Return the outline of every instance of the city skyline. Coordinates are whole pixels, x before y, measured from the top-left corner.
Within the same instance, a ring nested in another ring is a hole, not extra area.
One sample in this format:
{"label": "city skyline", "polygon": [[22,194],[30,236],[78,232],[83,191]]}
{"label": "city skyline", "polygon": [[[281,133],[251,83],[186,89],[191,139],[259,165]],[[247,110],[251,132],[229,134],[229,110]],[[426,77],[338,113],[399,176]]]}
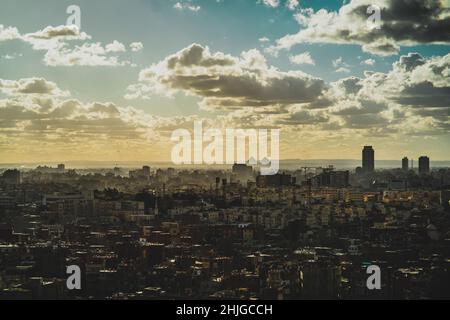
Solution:
{"label": "city skyline", "polygon": [[266,177],[252,166],[236,164],[224,170],[189,170],[143,166],[139,169],[121,168],[73,170],[63,164],[53,167],[39,167],[28,170],[6,170],[0,173],[0,300],[61,299],[92,300],[158,300],[184,301],[203,300],[263,301],[276,300],[366,300],[391,299],[396,300],[449,299],[450,293],[447,283],[450,278],[449,239],[450,213],[450,168],[429,171],[429,158],[422,157],[419,172],[399,169],[371,172],[376,149],[366,145],[364,155],[367,172],[307,165]]}
{"label": "city skyline", "polygon": [[[429,1],[422,5],[415,1],[394,1],[390,0],[333,2],[325,1],[204,1],[132,1],[124,8],[120,1],[98,2],[79,0],[81,29],[65,22],[71,15],[69,1],[41,1],[37,17],[34,2],[5,0],[0,16],[0,163],[40,163],[76,161],[141,162],[169,162],[174,143],[169,139],[173,131],[179,129],[193,130],[194,121],[203,121],[205,128],[280,129],[280,159],[360,159],[360,146],[373,145],[377,150],[377,159],[400,160],[405,156],[415,160],[426,153],[434,161],[450,161],[449,137],[450,69],[449,39],[446,31],[449,1]],[[366,9],[370,4],[381,7],[380,28],[368,29]],[[422,24],[408,32],[395,29],[401,23],[407,28],[420,20]],[[321,31],[326,24],[327,34]]]}
{"label": "city skyline", "polygon": [[[415,169],[419,170],[420,161],[424,158],[428,158],[428,165],[432,166],[434,162],[436,167],[448,167],[450,163],[450,160],[436,160],[431,158],[423,153],[419,156],[413,157],[409,156],[405,156],[400,159],[378,159],[376,155],[378,150],[372,146],[364,146],[362,150],[362,157],[358,159],[280,159],[280,164],[285,164],[292,162],[303,162],[307,161],[318,162],[322,162],[323,166],[332,165],[336,167],[340,167],[333,164],[334,161],[346,162],[361,162],[361,166],[357,166],[356,168],[360,167],[364,172],[372,172],[379,168],[376,164],[387,163],[391,163],[389,164],[381,165],[381,168],[394,168],[398,167],[404,169]],[[176,165],[171,161],[104,161],[86,160],[72,161],[54,161],[14,163],[8,163],[0,162],[0,166],[15,165],[41,165],[43,166],[51,164],[72,163],[77,163],[79,166],[89,168],[88,163],[103,163],[105,168],[114,165],[126,164],[125,167],[131,167],[140,164],[144,165],[145,163],[154,165],[167,166],[179,166],[189,168],[225,167],[229,167],[232,165],[227,163],[219,164],[199,164],[189,163]],[[352,165],[348,164],[341,168],[347,168]],[[244,164],[238,161],[235,161],[234,164]]]}

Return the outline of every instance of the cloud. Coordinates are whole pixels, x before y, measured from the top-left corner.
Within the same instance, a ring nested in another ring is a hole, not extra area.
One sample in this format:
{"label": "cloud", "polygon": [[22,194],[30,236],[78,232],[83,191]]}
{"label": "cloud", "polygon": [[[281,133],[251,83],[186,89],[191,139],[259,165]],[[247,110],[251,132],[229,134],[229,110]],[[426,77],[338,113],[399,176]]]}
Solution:
{"label": "cloud", "polygon": [[398,62],[394,63],[393,70],[384,77],[380,78],[376,73],[369,75],[379,81],[383,80],[382,87],[391,99],[403,105],[426,107],[450,107],[449,99],[450,97],[450,54],[440,57],[434,57],[427,59],[416,53],[411,53],[401,57]]}
{"label": "cloud", "polygon": [[227,109],[235,107],[250,106],[258,107],[312,102],[319,96],[324,88],[323,81],[299,71],[283,72],[274,67],[268,65],[263,55],[256,49],[244,52],[238,58],[221,52],[212,53],[208,48],[195,43],[188,47],[141,71],[139,78],[140,82],[128,88],[127,98],[150,98],[154,94],[172,95],[178,92],[183,92],[188,95],[200,97],[202,99],[201,106],[208,109],[222,108]]}
{"label": "cloud", "polygon": [[69,26],[47,27],[40,31],[22,36],[26,41],[32,44],[35,50],[42,50],[46,51],[43,61],[48,66],[63,66],[67,67],[74,66],[121,66],[128,65],[129,61],[121,61],[117,55],[126,51],[125,45],[116,40],[104,46],[99,42],[84,42],[80,45],[76,45],[72,46],[69,42],[76,41],[84,41],[92,38],[85,33],[80,31],[74,24]]}
{"label": "cloud", "polygon": [[[203,109],[214,112],[227,111],[228,115],[219,119],[235,126],[250,127],[279,127],[290,132],[296,132],[292,128],[330,134],[340,133],[352,140],[352,135],[386,137],[398,137],[404,134],[442,135],[448,133],[449,124],[448,109],[450,105],[449,56],[425,58],[415,52],[400,57],[388,72],[378,72],[366,71],[363,77],[348,77],[327,84],[322,80],[298,71],[285,72],[268,65],[263,55],[255,49],[243,53],[238,57],[219,52],[211,52],[209,48],[197,44],[193,44],[141,71],[138,83],[130,86],[127,91],[127,99],[141,98],[150,100],[155,94],[172,95],[182,93],[199,98],[199,106]],[[332,61],[337,73],[348,66],[341,56]]]}
{"label": "cloud", "polygon": [[344,93],[344,95],[349,95],[353,94],[354,95],[356,94],[363,88],[362,79],[355,77],[348,77],[350,78],[345,78],[338,81],[334,83],[334,86]]}
{"label": "cloud", "polygon": [[24,39],[36,39],[49,40],[53,39],[68,40],[86,40],[91,38],[90,36],[78,29],[77,25],[61,25],[55,27],[49,26],[43,29],[33,33],[29,33],[23,36]]}
{"label": "cloud", "polygon": [[[331,146],[326,152],[335,152],[332,146],[343,141],[355,144],[381,139],[391,147],[398,141],[415,138],[445,139],[450,134],[450,55],[426,58],[417,53],[401,56],[387,72],[365,72],[363,77],[347,77],[328,84],[299,72],[283,72],[269,65],[257,49],[234,56],[219,52],[212,52],[206,47],[194,44],[141,71],[140,81],[130,93],[149,98],[154,94],[182,92],[199,98],[201,106],[212,111],[223,111],[205,120],[199,116],[159,117],[129,106],[124,107],[108,102],[83,102],[71,97],[69,93],[59,88],[57,84],[43,78],[29,78],[17,80],[0,80],[0,92],[7,97],[0,100],[0,144],[7,144],[8,154],[1,157],[12,155],[25,160],[27,156],[47,158],[51,147],[51,156],[56,159],[96,157],[118,159],[121,150],[128,150],[122,156],[126,159],[130,153],[145,160],[157,148],[164,158],[171,153],[169,139],[172,130],[180,128],[192,129],[194,120],[204,120],[205,127],[222,128],[280,128],[282,132],[282,148],[288,154],[293,142],[302,139],[301,149],[317,150]],[[315,95],[305,96],[300,93],[315,91]],[[338,58],[337,66],[345,62]]]}
{"label": "cloud", "polygon": [[333,66],[336,68],[335,72],[340,73],[349,73],[350,71],[349,66],[348,64],[344,62],[342,57],[340,57],[332,61]]}
{"label": "cloud", "polygon": [[335,72],[340,73],[350,73],[350,70],[348,68],[344,67],[341,67],[337,68]]}
{"label": "cloud", "polygon": [[62,25],[54,27],[49,26],[41,30],[31,33],[25,34],[20,36],[20,39],[32,45],[34,50],[47,50],[54,49],[60,46],[65,43],[72,41],[83,41],[91,39],[91,36],[80,30],[78,28],[76,25]]}
{"label": "cloud", "polygon": [[18,39],[20,38],[20,35],[18,30],[14,27],[3,27],[5,26],[0,24],[0,42],[3,41]]}
{"label": "cloud", "polygon": [[[410,53],[401,57],[394,63],[391,70],[387,73],[377,72],[365,72],[364,78],[349,77],[330,84],[330,88],[325,94],[326,98],[333,103],[328,108],[329,114],[339,117],[338,121],[344,121],[344,127],[365,129],[387,126],[393,131],[414,133],[423,132],[438,134],[448,133],[450,100],[450,54],[440,57],[434,57],[427,59],[416,53]],[[428,125],[428,130],[423,126],[424,122]]]}
{"label": "cloud", "polygon": [[[97,159],[106,160],[113,159],[118,161],[122,157],[129,159],[129,154],[133,154],[133,159],[140,158],[145,160],[154,153],[155,147],[164,154],[170,155],[170,128],[181,126],[193,125],[194,117],[157,117],[130,106],[122,107],[110,102],[89,102],[85,103],[72,97],[67,92],[62,95],[56,84],[43,78],[32,78],[17,80],[0,80],[0,91],[7,90],[8,96],[4,99],[0,99],[0,144],[5,145],[2,149],[2,160],[15,159],[38,161],[43,158],[47,161],[51,158],[56,161],[63,159]],[[122,150],[128,151],[121,155]]]}
{"label": "cloud", "polygon": [[371,66],[375,65],[376,61],[373,59],[367,59],[363,61],[362,60],[361,65],[366,65]]}
{"label": "cloud", "polygon": [[99,43],[84,43],[83,45],[72,48],[65,44],[62,44],[56,48],[51,49],[44,55],[44,63],[49,66],[64,66],[68,67],[73,66],[108,66],[112,67],[128,65],[129,62],[120,60],[117,56],[110,56],[109,53],[120,51],[120,44],[118,48],[114,43],[104,47]]}
{"label": "cloud", "polygon": [[299,109],[301,110],[294,110],[286,114],[281,115],[278,119],[276,123],[280,125],[313,125],[321,123],[325,123],[329,121],[329,117],[323,112],[314,112],[309,110],[305,110]]}
{"label": "cloud", "polygon": [[186,10],[190,11],[197,12],[201,10],[201,6],[192,4],[191,2],[177,2],[174,6],[174,8],[181,11]]}
{"label": "cloud", "polygon": [[43,78],[26,78],[15,81],[13,80],[8,80],[0,79],[0,92],[10,96],[19,95],[32,94],[39,95],[64,96],[68,96],[71,94],[67,91],[64,91],[58,88],[56,84]]}
{"label": "cloud", "polygon": [[138,52],[142,50],[144,46],[143,46],[142,42],[134,42],[130,44],[130,49],[134,52]]}
{"label": "cloud", "polygon": [[349,65],[344,62],[342,57],[340,57],[338,58],[333,60],[332,63],[335,68],[342,66],[348,67],[347,66]]}
{"label": "cloud", "polygon": [[[105,45],[99,42],[88,42],[91,38],[91,36],[79,30],[77,26],[73,25],[50,26],[38,31],[21,35],[16,28],[11,27],[5,28],[0,25],[0,40],[11,40],[18,39],[30,44],[34,50],[45,51],[43,62],[48,66],[115,66],[119,66],[132,65],[129,61],[120,59],[118,54],[126,52],[126,46],[122,43],[116,40]],[[135,42],[129,45],[133,52],[141,50],[143,46],[141,42]],[[73,42],[83,42],[78,45],[73,45]]]}
{"label": "cloud", "polygon": [[[140,85],[152,86],[159,85],[158,89],[184,93],[200,97],[201,105],[213,111],[228,110],[208,119],[202,119],[206,127],[223,128],[279,128],[283,131],[282,148],[286,148],[301,137],[304,145],[320,146],[322,141],[350,141],[355,144],[360,139],[376,139],[389,137],[391,141],[401,141],[407,137],[444,137],[450,133],[450,77],[450,55],[426,58],[416,53],[401,56],[387,72],[365,72],[363,77],[347,77],[328,84],[304,74],[283,72],[273,67],[268,66],[263,56],[256,50],[233,56],[218,52],[212,52],[206,47],[194,44],[170,56],[142,71]],[[0,80],[0,91],[7,97],[0,100],[0,144],[8,140],[8,150],[14,149],[14,154],[26,157],[26,153],[36,155],[52,146],[52,156],[81,157],[93,152],[103,156],[115,158],[118,151],[126,148],[144,159],[157,147],[164,154],[170,154],[168,139],[174,129],[183,128],[192,129],[194,120],[200,120],[200,116],[176,117],[158,117],[129,106],[123,107],[107,102],[81,102],[59,88],[57,84],[43,78],[27,78],[18,80]],[[320,88],[315,95],[307,99],[297,95],[306,85],[318,84]],[[283,91],[296,85],[302,83],[289,98]],[[148,97],[161,91],[147,91]],[[17,146],[28,146],[21,149]]]}
{"label": "cloud", "polygon": [[266,6],[270,7],[275,8],[279,6],[280,2],[279,0],[259,0],[259,2],[261,2]]}
{"label": "cloud", "polygon": [[290,61],[295,64],[306,64],[315,65],[315,61],[314,60],[311,56],[309,52],[305,52],[297,55],[291,56],[289,57]]}
{"label": "cloud", "polygon": [[113,53],[126,52],[126,48],[124,44],[121,43],[116,40],[113,41],[113,42],[106,45],[105,48],[105,52],[109,53]]}
{"label": "cloud", "polygon": [[[272,53],[276,54],[279,50],[288,49],[298,44],[307,43],[356,44],[362,46],[363,51],[382,56],[386,56],[398,53],[401,46],[411,46],[421,44],[450,44],[450,12],[444,8],[444,2],[435,0],[352,0],[347,4],[343,5],[338,12],[330,11],[323,9],[316,11],[312,9],[304,9],[295,15],[302,29],[296,34],[287,35],[278,40],[275,46],[268,49]],[[373,5],[378,6],[381,10],[381,21],[378,29],[368,26],[368,19],[367,8]]]}
{"label": "cloud", "polygon": [[292,11],[296,9],[299,5],[300,4],[299,0],[287,0],[286,3],[286,7],[290,10]]}
{"label": "cloud", "polygon": [[30,156],[34,158],[39,155],[43,157],[68,158],[84,157],[90,155],[87,159],[100,156],[108,156],[129,145],[126,149],[139,153],[148,148],[151,129],[148,125],[142,124],[139,119],[139,111],[128,108],[121,108],[111,104],[88,103],[84,104],[77,100],[53,101],[50,108],[36,100],[21,97],[11,100],[0,100],[0,134],[11,142],[10,152],[19,156],[24,159]]}
{"label": "cloud", "polygon": [[[277,8],[280,6],[281,2],[280,0],[258,0],[257,3],[261,3],[266,6],[272,8]],[[297,9],[297,8],[300,4],[300,1],[298,0],[286,0],[285,3],[285,7],[289,10],[293,11]]]}

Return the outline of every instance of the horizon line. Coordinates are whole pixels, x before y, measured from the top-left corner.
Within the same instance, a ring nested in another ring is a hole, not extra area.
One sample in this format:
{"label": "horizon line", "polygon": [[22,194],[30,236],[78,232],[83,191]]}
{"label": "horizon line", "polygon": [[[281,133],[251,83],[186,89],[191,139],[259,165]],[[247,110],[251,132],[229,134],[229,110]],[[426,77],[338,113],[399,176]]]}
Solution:
{"label": "horizon line", "polygon": [[[151,160],[122,160],[118,161],[110,160],[66,160],[56,161],[53,160],[49,161],[33,161],[1,162],[0,160],[0,165],[23,165],[27,164],[29,165],[54,164],[77,163],[114,163],[118,164],[123,163],[137,163],[135,164],[143,163],[166,164],[171,164],[175,166],[179,166],[175,164],[171,161]],[[280,159],[279,161],[287,162],[288,161],[298,161],[302,162],[307,161],[351,161],[360,162],[362,159],[332,159],[334,158],[326,159],[315,158],[311,159]],[[223,163],[225,164],[214,164],[210,165],[204,164],[185,164],[180,166],[220,166],[229,165],[231,164]],[[402,159],[380,159],[374,161],[377,162],[398,161],[401,164]],[[443,162],[450,162],[450,159],[440,160],[441,159],[435,160],[430,159],[430,163]],[[419,160],[414,158],[409,158],[409,160]]]}

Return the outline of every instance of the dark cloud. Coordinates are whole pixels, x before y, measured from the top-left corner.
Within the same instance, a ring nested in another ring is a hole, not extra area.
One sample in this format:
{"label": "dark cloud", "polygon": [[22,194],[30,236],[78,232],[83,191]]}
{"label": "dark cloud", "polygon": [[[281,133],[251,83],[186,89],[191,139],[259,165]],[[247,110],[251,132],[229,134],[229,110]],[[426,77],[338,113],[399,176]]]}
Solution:
{"label": "dark cloud", "polygon": [[355,94],[359,92],[362,88],[363,86],[361,83],[361,79],[356,77],[350,77],[341,80],[338,82],[344,89],[346,94]]}
{"label": "dark cloud", "polygon": [[329,121],[329,119],[325,114],[321,113],[313,113],[307,110],[302,110],[294,112],[287,117],[279,120],[278,119],[277,124],[288,125],[308,125],[315,124],[324,123]]}
{"label": "dark cloud", "polygon": [[37,95],[66,96],[70,94],[68,91],[63,91],[53,82],[47,80],[43,78],[26,78],[15,81],[13,80],[6,80],[0,79],[0,92],[9,95],[20,95],[24,94]]}
{"label": "dark cloud", "polygon": [[390,121],[385,117],[379,114],[353,114],[349,115],[346,115],[342,117],[345,122],[347,128],[360,129],[379,128],[388,125]]}
{"label": "dark cloud", "polygon": [[424,108],[429,107],[427,108],[445,107],[450,108],[450,87],[435,87],[430,81],[427,81],[408,86],[400,92],[398,96],[393,97],[393,100],[401,104],[416,107]]}
{"label": "dark cloud", "polygon": [[347,108],[343,108],[339,110],[332,112],[333,114],[338,115],[346,116],[347,115],[360,115],[377,114],[382,112],[383,111],[387,110],[388,107],[386,103],[378,103],[373,101],[367,100],[362,100],[358,106],[351,106]]}
{"label": "dark cloud", "polygon": [[405,71],[410,71],[421,65],[424,65],[426,61],[419,53],[409,53],[406,55],[401,56],[398,63],[395,64],[399,66],[399,67],[404,68]]}
{"label": "dark cloud", "polygon": [[182,91],[189,95],[197,96],[203,98],[203,106],[214,108],[230,108],[238,106],[250,106],[257,107],[261,106],[284,105],[313,102],[320,96],[325,87],[324,81],[300,72],[283,72],[268,66],[265,59],[258,50],[251,50],[244,53],[239,57],[233,57],[220,52],[211,53],[208,48],[193,44],[155,65],[142,71],[140,77],[140,84],[129,87],[131,97],[150,97],[146,94],[160,91],[164,93]]}
{"label": "dark cloud", "polygon": [[367,13],[368,7],[377,4],[370,0],[353,0],[346,4],[337,12],[328,12],[322,9],[318,11],[306,10],[297,15],[298,20],[303,27],[297,34],[285,36],[277,41],[277,45],[269,50],[275,52],[281,49],[288,49],[297,44],[305,42],[320,43],[355,44],[361,45],[365,51],[380,55],[389,55],[397,53],[401,46],[407,46],[419,44],[442,43],[450,44],[450,17],[449,8],[444,8],[444,2],[439,0],[386,0],[385,5],[380,5],[381,13],[381,22],[378,24],[379,28],[371,28],[366,24],[369,17]]}

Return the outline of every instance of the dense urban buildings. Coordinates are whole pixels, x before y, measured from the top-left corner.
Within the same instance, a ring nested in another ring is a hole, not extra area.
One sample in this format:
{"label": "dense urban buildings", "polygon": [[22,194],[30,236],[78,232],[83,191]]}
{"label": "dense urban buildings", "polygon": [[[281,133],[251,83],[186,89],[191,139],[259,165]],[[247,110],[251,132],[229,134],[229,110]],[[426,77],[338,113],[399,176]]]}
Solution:
{"label": "dense urban buildings", "polygon": [[[187,169],[144,167],[140,169],[113,168],[97,169],[71,169],[64,166],[19,170],[11,169],[0,172],[0,299],[245,299],[411,299],[450,298],[450,197],[450,168],[433,168],[426,176],[413,170],[405,171],[399,160],[399,168],[379,170],[363,174],[332,167],[300,167],[296,170],[284,170],[275,176],[261,176],[257,169],[247,165],[235,165],[228,169]],[[366,269],[371,265],[379,266],[382,275],[380,290],[368,290]],[[78,266],[81,271],[81,290],[69,290],[66,284],[68,266]],[[366,168],[373,168],[373,150],[369,148],[365,156]]]}

